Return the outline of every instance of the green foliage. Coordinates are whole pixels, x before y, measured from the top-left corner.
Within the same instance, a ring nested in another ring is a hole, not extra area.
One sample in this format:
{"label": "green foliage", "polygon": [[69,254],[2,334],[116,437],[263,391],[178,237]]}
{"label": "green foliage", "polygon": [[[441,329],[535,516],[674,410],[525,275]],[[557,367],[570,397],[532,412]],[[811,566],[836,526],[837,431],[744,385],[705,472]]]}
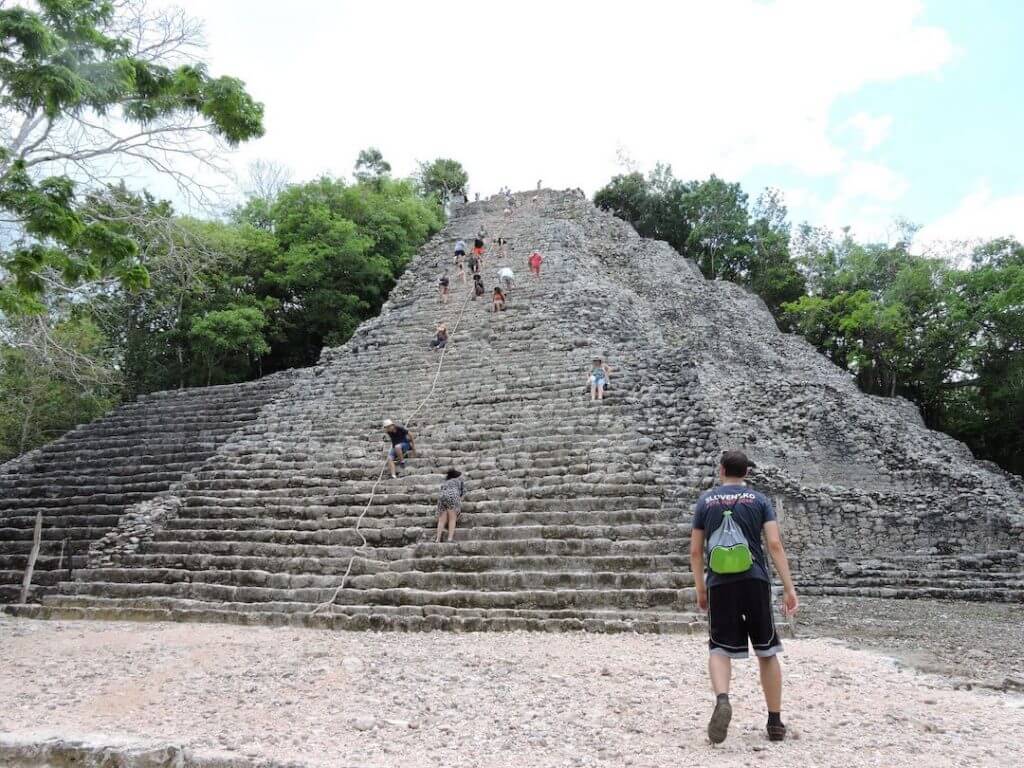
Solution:
{"label": "green foliage", "polygon": [[380,150],[374,147],[360,151],[354,167],[354,175],[357,181],[364,182],[375,181],[390,174],[391,168],[390,164],[385,161]]}
{"label": "green foliage", "polygon": [[641,235],[665,240],[683,256],[692,259],[708,278],[728,279],[745,285],[759,294],[777,316],[781,305],[804,294],[804,280],[789,256],[789,227],[786,210],[777,191],[766,190],[751,210],[748,199],[739,184],[730,184],[714,176],[705,181],[685,182],[675,178],[669,166],[658,165],[647,178],[637,172],[617,176],[595,194],[595,204],[632,223]]}
{"label": "green foliage", "polygon": [[141,256],[152,278],[149,286],[137,292],[120,291],[93,303],[107,333],[121,348],[126,390],[131,394],[179,386],[240,381],[285,368],[315,363],[324,344],[342,344],[362,321],[376,314],[399,274],[422,243],[442,226],[440,207],[418,195],[413,183],[383,177],[352,185],[329,178],[287,187],[273,199],[253,198],[226,223],[173,217],[166,205],[116,189],[96,204],[98,215],[118,210],[117,221],[127,234],[142,244]]}
{"label": "green foliage", "polygon": [[263,107],[249,96],[240,80],[230,77],[211,78],[200,63],[171,67],[131,56],[129,41],[105,34],[115,14],[114,4],[104,0],[39,0],[32,9],[21,6],[0,8],[0,79],[4,84],[0,104],[15,126],[21,126],[0,155],[0,211],[17,225],[17,234],[0,259],[0,310],[8,314],[42,311],[41,297],[48,292],[43,273],[53,269],[71,289],[83,282],[114,276],[130,291],[146,286],[146,269],[137,256],[136,243],[101,220],[86,221],[74,181],[62,173],[46,175],[63,162],[82,163],[91,159],[117,156],[117,145],[106,140],[94,147],[78,145],[66,151],[52,150],[46,140],[81,118],[111,116],[145,132],[158,120],[162,131],[171,131],[194,115],[207,119],[213,131],[232,145],[262,134]]}
{"label": "green foliage", "polygon": [[468,175],[460,163],[451,159],[439,158],[429,163],[423,162],[419,164],[416,179],[424,196],[431,197],[439,202],[443,202],[449,195],[458,194],[467,195]]}
{"label": "green foliage", "polygon": [[95,324],[86,316],[78,315],[52,328],[46,344],[32,344],[30,338],[23,336],[24,345],[0,344],[0,463],[41,445],[78,424],[98,417],[115,403],[119,393],[115,379],[99,380],[87,371],[59,359],[53,351],[56,346],[61,353],[90,360],[102,357],[106,351],[106,340]]}

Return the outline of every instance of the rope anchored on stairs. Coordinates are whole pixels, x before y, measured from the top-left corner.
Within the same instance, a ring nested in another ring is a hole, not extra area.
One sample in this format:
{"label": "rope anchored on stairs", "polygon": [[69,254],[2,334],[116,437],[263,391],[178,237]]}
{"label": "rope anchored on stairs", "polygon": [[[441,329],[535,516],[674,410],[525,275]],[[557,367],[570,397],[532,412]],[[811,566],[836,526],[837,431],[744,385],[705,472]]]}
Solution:
{"label": "rope anchored on stairs", "polygon": [[[356,559],[369,560],[363,553],[367,552],[368,541],[361,531],[361,524],[372,504],[380,484],[383,480],[388,464],[386,459],[371,489],[369,498],[358,516],[353,530],[359,537],[361,542],[355,549],[349,560],[341,581],[329,600],[319,604],[308,615],[313,616],[328,608],[333,608],[338,597],[345,588]],[[419,404],[402,422],[407,426],[411,425],[433,395],[440,377],[449,345],[447,343],[441,350],[435,373],[430,388]],[[472,289],[463,302],[457,319],[449,334],[450,340],[454,337],[462,321],[466,309],[474,298]],[[501,228],[499,239],[504,233],[504,227]]]}

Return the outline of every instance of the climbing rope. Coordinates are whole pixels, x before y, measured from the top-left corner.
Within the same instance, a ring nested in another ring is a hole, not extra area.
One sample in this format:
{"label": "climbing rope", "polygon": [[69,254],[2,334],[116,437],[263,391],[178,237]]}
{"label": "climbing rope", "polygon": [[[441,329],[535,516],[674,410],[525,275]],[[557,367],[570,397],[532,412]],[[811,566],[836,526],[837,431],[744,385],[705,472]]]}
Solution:
{"label": "climbing rope", "polygon": [[[364,554],[369,542],[361,531],[361,524],[375,497],[378,488],[384,477],[388,462],[384,460],[378,476],[371,489],[369,498],[356,520],[354,530],[361,540],[361,544],[354,548],[341,581],[329,600],[319,604],[308,614],[313,617],[326,608],[333,607],[338,596],[345,587],[356,559],[369,560]],[[416,408],[402,421],[408,427],[419,414],[434,393],[442,371],[445,358],[449,346],[447,342],[442,349],[431,385],[427,393]],[[449,343],[454,336],[460,325],[469,302],[475,297],[472,289],[462,304],[457,320],[449,334]],[[504,224],[497,236],[502,237],[504,233]]]}

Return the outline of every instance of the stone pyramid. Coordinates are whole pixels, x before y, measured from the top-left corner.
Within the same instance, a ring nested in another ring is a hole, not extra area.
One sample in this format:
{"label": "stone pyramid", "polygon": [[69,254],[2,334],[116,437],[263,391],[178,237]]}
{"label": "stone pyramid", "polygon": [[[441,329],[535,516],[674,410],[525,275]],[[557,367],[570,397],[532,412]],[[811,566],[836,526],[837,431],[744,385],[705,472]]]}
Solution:
{"label": "stone pyramid", "polygon": [[[383,310],[342,347],[325,349],[316,367],[235,387],[190,391],[135,402],[0,471],[0,568],[9,583],[19,580],[36,510],[44,513],[45,554],[32,605],[7,609],[28,616],[139,618],[304,624],[342,628],[688,631],[699,625],[688,564],[689,510],[700,491],[712,483],[720,449],[743,447],[759,465],[752,483],[775,498],[803,593],[1024,600],[1024,487],[1020,479],[973,458],[962,444],[925,428],[911,403],[870,397],[799,337],[780,333],[760,300],[734,284],[708,281],[665,243],[640,238],[629,225],[597,209],[576,191],[517,194],[518,205],[509,219],[497,199],[459,206],[445,230],[428,242],[397,284]],[[510,242],[504,257],[490,243],[484,271],[488,293],[506,264],[517,273],[507,312],[491,313],[450,270],[453,241],[472,238],[481,226]],[[464,472],[468,492],[455,543],[433,543],[437,486],[451,465]],[[380,476],[384,453],[381,419],[407,420],[419,448],[396,480]],[[590,403],[585,381],[595,355],[612,366],[611,389],[605,402]],[[428,341],[441,320],[456,329],[441,366]],[[530,280],[525,260],[535,248],[545,255],[542,280]],[[435,285],[444,270],[454,279],[451,301],[441,306]],[[188,413],[193,432],[175,433],[171,401]],[[71,538],[75,556],[58,564],[53,547]]]}

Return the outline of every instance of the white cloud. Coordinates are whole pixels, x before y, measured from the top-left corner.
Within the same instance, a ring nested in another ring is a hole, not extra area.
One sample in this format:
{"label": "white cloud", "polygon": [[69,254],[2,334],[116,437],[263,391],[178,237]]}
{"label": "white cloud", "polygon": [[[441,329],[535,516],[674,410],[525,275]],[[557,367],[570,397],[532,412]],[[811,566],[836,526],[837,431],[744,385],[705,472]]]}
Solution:
{"label": "white cloud", "polygon": [[880,145],[887,137],[891,129],[892,117],[888,115],[873,116],[865,112],[858,112],[848,121],[848,125],[856,131],[860,137],[862,150],[869,151]]}
{"label": "white cloud", "polygon": [[837,231],[849,225],[857,237],[875,241],[888,241],[895,211],[895,205],[903,199],[910,188],[908,180],[884,164],[871,162],[856,161],[847,163],[837,178],[834,194],[825,199],[812,191],[800,188],[784,190],[795,222],[805,221]]}
{"label": "white cloud", "polygon": [[967,242],[1011,236],[1024,243],[1024,193],[995,197],[988,184],[982,181],[960,201],[956,208],[920,230],[915,239],[915,248],[919,251],[928,250],[943,242]]}
{"label": "white cloud", "polygon": [[[617,171],[616,150],[623,146],[642,168],[669,161],[681,177],[716,174],[735,179],[760,166],[778,167],[813,176],[860,176],[834,138],[829,114],[836,101],[870,84],[937,72],[955,53],[947,32],[924,24],[915,0],[869,0],[853,4],[823,3],[818,0],[725,0],[716,3],[600,2],[522,0],[512,6],[466,0],[427,3],[312,0],[290,6],[252,0],[174,0],[206,21],[212,72],[238,75],[267,106],[265,138],[245,145],[235,161],[240,169],[256,157],[288,163],[300,180],[323,172],[348,173],[360,148],[377,144],[398,173],[411,172],[415,160],[450,155],[466,165],[473,189],[489,194],[502,185],[528,190],[542,177],[546,186],[596,189]],[[883,130],[875,117],[872,138]]]}

